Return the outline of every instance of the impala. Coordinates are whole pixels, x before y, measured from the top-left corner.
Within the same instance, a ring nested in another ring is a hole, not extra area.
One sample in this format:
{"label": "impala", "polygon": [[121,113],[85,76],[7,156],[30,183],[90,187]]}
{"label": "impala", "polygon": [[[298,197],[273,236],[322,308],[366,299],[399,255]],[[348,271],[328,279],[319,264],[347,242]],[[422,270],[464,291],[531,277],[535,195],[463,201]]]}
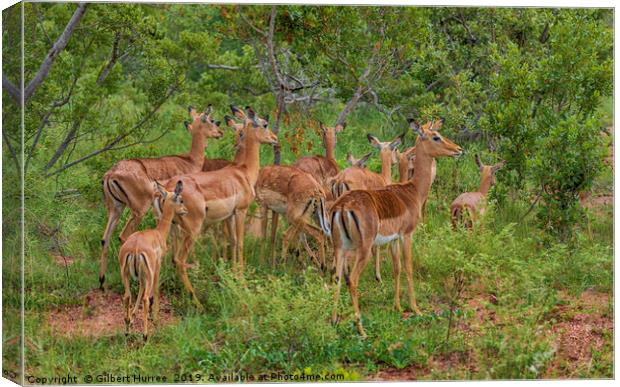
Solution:
{"label": "impala", "polygon": [[345,129],[347,123],[337,124],[333,127],[328,127],[320,123],[325,150],[325,156],[318,155],[301,157],[293,165],[301,170],[309,173],[316,178],[326,191],[328,192],[331,178],[337,175],[339,170],[335,158],[336,135]]}
{"label": "impala", "polygon": [[[392,163],[396,162],[396,154],[397,148],[403,141],[405,134],[403,133],[390,142],[381,142],[373,135],[367,133],[367,139],[372,146],[379,149],[381,162],[381,175],[367,169],[357,166],[350,167],[340,172],[332,181],[332,191],[334,198],[338,198],[348,191],[361,189],[368,190],[382,188],[392,183],[391,173]],[[381,283],[380,262],[381,262],[379,249],[373,247],[375,258],[375,279]]]}
{"label": "impala", "polygon": [[483,215],[486,209],[486,197],[492,185],[495,185],[495,175],[498,170],[502,168],[503,162],[493,165],[483,165],[477,153],[474,159],[481,174],[481,182],[478,191],[474,192],[467,192],[460,195],[453,201],[450,208],[451,220],[452,225],[455,229],[462,220],[466,212],[469,216],[469,221],[465,221],[466,228],[472,228],[474,223],[479,217]]}
{"label": "impala", "polygon": [[155,180],[162,181],[181,174],[199,172],[203,166],[205,149],[207,145],[207,138],[221,138],[223,134],[219,127],[219,122],[214,122],[210,116],[212,109],[210,104],[204,113],[199,113],[190,106],[189,111],[193,121],[184,125],[192,136],[191,150],[188,154],[153,158],[131,159],[121,161],[107,171],[102,180],[105,204],[107,209],[108,219],[102,240],[101,265],[99,279],[101,290],[105,281],[106,261],[111,236],[126,205],[130,209],[131,215],[120,235],[119,239],[122,243],[133,233],[153,203],[155,192],[152,185]]}
{"label": "impala", "polygon": [[[271,257],[272,265],[275,266],[275,239],[279,215],[285,215],[289,225],[283,235],[282,246],[282,258],[284,261],[289,241],[300,231],[310,235],[319,243],[319,258],[304,244],[310,255],[321,268],[325,269],[325,253],[323,233],[330,234],[329,227],[324,221],[326,208],[325,201],[325,193],[319,182],[310,174],[292,166],[271,165],[260,169],[259,175],[256,185],[256,199],[262,208],[262,224],[263,234],[266,239],[267,219],[268,211],[272,211],[272,225],[270,238],[271,246]],[[312,218],[319,220],[320,229],[312,224]]]}
{"label": "impala", "polygon": [[[337,269],[336,274],[337,282],[334,297],[335,303],[332,316],[332,322],[337,323],[338,302],[344,266],[350,261],[352,266],[348,280],[348,285],[358,330],[362,337],[366,335],[362,324],[357,291],[360,275],[370,259],[372,247],[389,243],[399,239],[402,243],[408,289],[409,305],[412,311],[419,314],[419,309],[416,303],[413,282],[413,272],[411,252],[411,237],[418,224],[422,205],[426,199],[431,185],[431,166],[434,157],[451,156],[458,156],[462,154],[461,148],[438,133],[430,122],[420,127],[411,119],[410,126],[418,135],[413,177],[409,182],[390,185],[378,190],[356,190],[347,192],[336,201],[330,211],[332,238]],[[391,251],[395,284],[394,307],[400,311],[400,259],[395,243],[391,243]]]}
{"label": "impala", "polygon": [[182,181],[184,188],[184,200],[188,213],[173,227],[179,227],[178,234],[180,241],[174,254],[174,261],[178,272],[185,287],[190,293],[195,304],[201,307],[187,274],[186,258],[200,233],[203,225],[211,225],[226,220],[229,233],[233,265],[233,269],[239,273],[243,273],[244,258],[243,254],[245,218],[250,204],[254,198],[254,187],[258,178],[259,166],[259,144],[271,144],[275,146],[278,142],[277,137],[266,125],[259,125],[254,111],[247,107],[245,112],[231,105],[234,115],[243,120],[243,138],[245,150],[245,156],[243,161],[215,171],[201,172],[180,176],[168,181],[166,185],[167,189],[173,186],[176,180]]}
{"label": "impala", "polygon": [[[119,259],[121,276],[125,291],[123,299],[125,311],[126,334],[128,334],[132,320],[136,313],[139,306],[142,302],[144,315],[143,322],[143,336],[146,341],[148,337],[148,325],[149,307],[153,304],[153,321],[157,323],[159,311],[159,278],[162,260],[167,250],[167,241],[173,217],[186,215],[187,211],[180,194],[184,188],[180,180],[176,185],[174,193],[165,191],[158,183],[154,183],[160,203],[162,214],[155,229],[136,232],[130,235],[120,248]],[[131,300],[130,277],[139,282],[139,289],[134,309],[130,314]]]}

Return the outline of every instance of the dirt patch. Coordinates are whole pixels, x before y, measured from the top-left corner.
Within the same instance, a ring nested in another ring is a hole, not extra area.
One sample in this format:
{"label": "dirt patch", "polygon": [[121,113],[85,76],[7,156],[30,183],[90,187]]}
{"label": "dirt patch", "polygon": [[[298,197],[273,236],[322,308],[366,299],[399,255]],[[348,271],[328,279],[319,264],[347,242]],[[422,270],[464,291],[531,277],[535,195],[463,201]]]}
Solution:
{"label": "dirt patch", "polygon": [[[90,290],[85,297],[83,305],[67,306],[51,311],[48,316],[47,322],[54,333],[63,336],[89,336],[98,337],[116,334],[125,330],[123,301],[121,295],[108,291]],[[169,301],[165,297],[160,296],[159,326],[174,324],[177,320],[172,313]],[[142,332],[143,327],[142,308],[139,308],[131,328],[131,332]],[[135,302],[136,293],[133,297]],[[153,329],[152,324],[150,330]]]}
{"label": "dirt patch", "polygon": [[52,255],[54,262],[58,265],[62,267],[66,267],[71,265],[74,263],[75,259],[71,257],[59,255]]}
{"label": "dirt patch", "polygon": [[430,370],[427,366],[413,365],[402,369],[390,368],[378,372],[371,380],[382,381],[405,381],[416,380],[424,377],[430,375]]}
{"label": "dirt patch", "polygon": [[586,208],[593,209],[599,208],[605,206],[613,206],[614,202],[614,199],[613,195],[591,196],[587,195],[580,198],[581,205]]}
{"label": "dirt patch", "polygon": [[609,314],[610,295],[589,290],[585,292],[578,298],[565,294],[561,294],[561,298],[565,303],[557,306],[552,312],[552,317],[559,321],[550,329],[555,338],[554,346],[555,356],[548,368],[545,377],[551,377],[564,376],[571,377],[577,369],[590,367],[592,360],[592,350],[602,350],[606,342],[610,340],[613,335],[613,319]]}

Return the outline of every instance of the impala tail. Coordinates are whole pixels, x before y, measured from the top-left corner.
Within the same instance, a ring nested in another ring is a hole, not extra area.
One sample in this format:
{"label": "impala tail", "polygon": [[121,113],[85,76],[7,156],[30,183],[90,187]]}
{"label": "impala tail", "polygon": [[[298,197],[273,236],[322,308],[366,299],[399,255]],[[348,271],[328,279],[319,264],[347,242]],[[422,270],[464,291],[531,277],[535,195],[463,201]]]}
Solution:
{"label": "impala tail", "polygon": [[320,226],[324,234],[331,238],[331,226],[328,219],[328,215],[324,197],[319,197],[318,204],[316,208],[316,212],[318,216]]}

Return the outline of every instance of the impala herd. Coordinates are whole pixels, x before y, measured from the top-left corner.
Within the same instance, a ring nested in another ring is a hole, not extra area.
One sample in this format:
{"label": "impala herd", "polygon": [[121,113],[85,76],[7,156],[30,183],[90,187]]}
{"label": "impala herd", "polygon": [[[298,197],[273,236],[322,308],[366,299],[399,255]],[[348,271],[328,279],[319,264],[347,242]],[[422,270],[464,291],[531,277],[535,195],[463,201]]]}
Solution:
{"label": "impala herd", "polygon": [[[167,249],[167,240],[170,233],[173,264],[197,308],[203,309],[188,276],[188,258],[194,244],[207,225],[228,239],[233,271],[243,276],[245,219],[250,205],[255,199],[260,208],[264,240],[269,240],[271,265],[277,265],[276,238],[279,216],[287,219],[279,257],[285,260],[290,242],[298,238],[313,261],[324,271],[331,269],[336,281],[332,322],[337,323],[340,286],[344,275],[348,285],[358,331],[365,337],[358,300],[358,285],[361,274],[375,252],[375,277],[380,281],[380,246],[388,245],[392,261],[395,288],[394,307],[400,311],[400,294],[401,246],[407,282],[408,302],[411,312],[420,313],[415,297],[411,251],[412,235],[424,215],[426,203],[436,172],[436,158],[461,156],[463,149],[439,133],[443,120],[431,121],[421,126],[410,118],[409,127],[417,136],[416,145],[401,152],[398,148],[402,143],[405,133],[388,142],[382,142],[374,136],[367,134],[368,142],[380,152],[381,174],[365,169],[370,153],[359,159],[347,154],[348,168],[339,170],[335,157],[336,136],[347,127],[344,123],[330,127],[320,124],[326,155],[301,157],[292,165],[259,166],[259,149],[262,144],[278,145],[278,137],[269,129],[267,119],[261,118],[249,107],[241,109],[231,105],[233,117],[225,116],[225,124],[235,132],[235,160],[205,159],[208,138],[218,139],[224,136],[219,123],[213,120],[210,104],[203,113],[189,107],[191,121],[184,124],[193,138],[189,154],[146,159],[121,160],[104,175],[102,183],[108,218],[102,241],[100,288],[104,287],[107,255],[111,237],[125,207],[129,208],[131,214],[119,237],[122,244],[119,254],[122,281],[125,289],[124,298],[126,333],[141,302],[144,315],[144,340],[148,337],[148,315],[151,308],[154,321],[158,318],[160,268]],[[463,223],[468,227],[484,210],[485,197],[501,164],[484,166],[476,155],[482,178],[480,191],[461,194],[451,206],[452,225]],[[151,206],[158,220],[156,229],[134,232]],[[131,312],[130,277],[138,280],[139,290],[135,305]],[[393,163],[398,165],[399,183],[392,183],[391,171]],[[334,259],[327,261],[326,245],[331,241]],[[309,246],[308,236],[314,240],[316,248]],[[228,248],[225,244],[222,253],[227,260]],[[271,229],[268,233],[268,219],[271,212]]]}

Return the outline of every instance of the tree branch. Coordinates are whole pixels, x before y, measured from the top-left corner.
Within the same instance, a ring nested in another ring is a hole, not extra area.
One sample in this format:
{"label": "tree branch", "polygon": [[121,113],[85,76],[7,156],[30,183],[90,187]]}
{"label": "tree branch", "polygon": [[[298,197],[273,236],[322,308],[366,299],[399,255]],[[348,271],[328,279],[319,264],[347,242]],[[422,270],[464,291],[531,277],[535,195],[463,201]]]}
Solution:
{"label": "tree branch", "polygon": [[11,82],[6,76],[3,72],[2,77],[2,86],[3,90],[5,90],[17,105],[21,106],[21,91],[14,85]]}
{"label": "tree branch", "polygon": [[150,120],[163,104],[177,89],[176,87],[172,87],[166,95],[158,102],[156,106],[128,131],[115,137],[114,139],[102,148],[69,163],[65,164],[52,172],[46,174],[46,177],[50,177],[56,175],[73,166],[107,151],[114,149],[114,146],[119,143],[145,124],[146,122]]}
{"label": "tree branch", "polygon": [[[71,18],[65,29],[53,46],[42,63],[37,73],[24,89],[24,103],[30,99],[38,87],[44,80],[47,76],[54,62],[60,53],[66,46],[76,27],[86,11],[87,5],[86,3],[79,3],[78,7]],[[3,80],[3,88],[4,86],[4,78]]]}
{"label": "tree branch", "polygon": [[4,141],[15,164],[16,168],[16,170],[19,175],[20,169],[20,164],[15,151],[12,145],[11,144],[9,139],[6,134],[7,130],[2,130],[2,136]]}

